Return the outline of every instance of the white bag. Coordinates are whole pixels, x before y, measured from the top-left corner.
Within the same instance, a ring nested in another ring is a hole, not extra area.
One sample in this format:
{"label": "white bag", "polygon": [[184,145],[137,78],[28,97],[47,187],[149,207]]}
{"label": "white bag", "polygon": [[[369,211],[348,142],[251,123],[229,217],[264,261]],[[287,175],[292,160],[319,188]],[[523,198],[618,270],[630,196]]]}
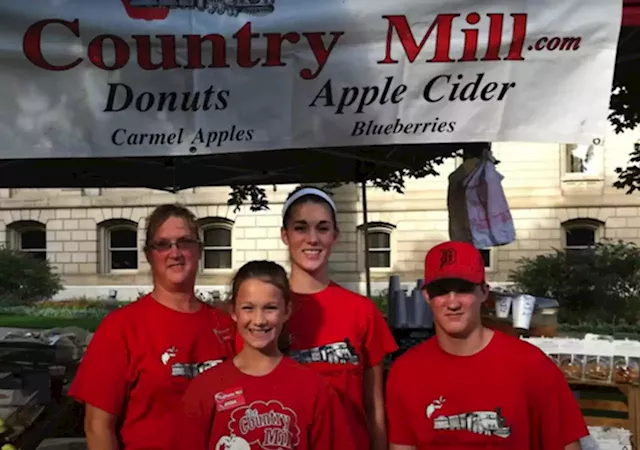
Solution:
{"label": "white bag", "polygon": [[509,244],[515,240],[515,228],[508,204],[501,183],[503,177],[496,169],[492,158],[485,158],[479,166],[465,181],[465,194],[467,206],[467,210],[473,243],[475,247],[480,249]]}

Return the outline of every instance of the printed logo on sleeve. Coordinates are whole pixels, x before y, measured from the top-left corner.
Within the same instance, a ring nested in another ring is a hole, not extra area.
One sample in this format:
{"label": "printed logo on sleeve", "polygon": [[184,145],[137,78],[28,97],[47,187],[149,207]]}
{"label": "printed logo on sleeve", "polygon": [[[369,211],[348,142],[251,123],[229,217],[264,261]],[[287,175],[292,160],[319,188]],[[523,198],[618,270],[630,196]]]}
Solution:
{"label": "printed logo on sleeve", "polygon": [[290,357],[298,362],[303,364],[325,362],[323,363],[346,365],[344,364],[359,365],[360,359],[356,349],[351,344],[347,337],[343,342],[338,342],[304,350],[291,351]]}

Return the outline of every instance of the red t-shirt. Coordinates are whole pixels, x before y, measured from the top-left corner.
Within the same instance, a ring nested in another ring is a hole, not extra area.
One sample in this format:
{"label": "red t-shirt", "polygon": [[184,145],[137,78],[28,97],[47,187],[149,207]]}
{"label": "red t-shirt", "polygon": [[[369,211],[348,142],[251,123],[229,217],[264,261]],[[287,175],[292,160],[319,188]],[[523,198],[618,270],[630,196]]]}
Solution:
{"label": "red t-shirt", "polygon": [[181,408],[177,411],[173,448],[193,450],[262,450],[266,449],[325,450],[354,450],[340,403],[334,390],[319,375],[288,358],[284,358],[270,374],[258,377],[245,374],[234,366],[232,359],[193,381],[184,396]]}
{"label": "red t-shirt", "polygon": [[291,346],[291,357],[301,363],[307,364],[326,378],[336,390],[344,405],[349,426],[352,431],[354,440],[360,450],[370,450],[369,435],[363,400],[363,387],[364,370],[381,364],[387,354],[395,352],[398,348],[384,317],[371,300],[331,282],[327,288],[316,294],[294,296],[294,312],[288,324]]}
{"label": "red t-shirt", "polygon": [[454,449],[471,448],[527,450],[564,450],[565,446],[589,434],[578,405],[562,373],[546,355],[537,348],[516,338],[496,331],[494,336],[486,348],[473,356],[461,357],[448,354],[441,350],[435,337],[409,350],[395,361],[388,375],[386,398],[389,440],[393,444],[415,446],[419,450]]}
{"label": "red t-shirt", "polygon": [[[293,359],[310,367],[325,377],[335,389],[339,396],[345,409],[349,426],[358,450],[370,450],[368,426],[363,403],[363,387],[364,370],[381,364],[387,354],[395,352],[398,348],[384,317],[371,300],[331,282],[327,288],[315,294],[306,295],[294,294],[293,299],[294,311],[287,326],[291,347],[290,355]],[[238,336],[236,342],[237,349],[242,348],[242,339]]]}
{"label": "red t-shirt", "polygon": [[235,333],[235,324],[227,314],[204,303],[197,313],[182,313],[163,306],[148,295],[124,307],[109,314],[101,323],[90,343],[84,356],[70,390],[70,396],[82,402],[89,404],[119,417],[118,437],[122,448],[126,450],[164,448],[171,435],[172,417],[170,413],[177,407],[192,378],[235,354],[233,340]]}

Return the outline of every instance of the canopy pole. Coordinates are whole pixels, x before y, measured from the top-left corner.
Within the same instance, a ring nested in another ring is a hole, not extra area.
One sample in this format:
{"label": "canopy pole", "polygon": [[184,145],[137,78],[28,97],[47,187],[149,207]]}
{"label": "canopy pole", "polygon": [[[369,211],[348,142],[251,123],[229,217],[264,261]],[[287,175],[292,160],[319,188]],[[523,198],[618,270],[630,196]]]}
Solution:
{"label": "canopy pole", "polygon": [[366,184],[367,182],[365,177],[361,183],[362,194],[363,212],[364,257],[365,270],[366,284],[366,296],[371,299],[371,276],[370,271],[368,229],[369,229],[368,218],[368,210],[367,201]]}

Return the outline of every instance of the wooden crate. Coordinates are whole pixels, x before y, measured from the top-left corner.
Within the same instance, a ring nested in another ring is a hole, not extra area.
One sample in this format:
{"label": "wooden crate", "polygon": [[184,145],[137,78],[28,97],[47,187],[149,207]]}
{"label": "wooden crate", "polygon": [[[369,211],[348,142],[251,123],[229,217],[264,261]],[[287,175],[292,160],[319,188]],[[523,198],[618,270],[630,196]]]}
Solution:
{"label": "wooden crate", "polygon": [[638,448],[638,432],[640,432],[640,387],[630,385],[618,385],[593,381],[569,381],[570,386],[578,395],[578,402],[588,426],[612,427],[628,429],[632,434],[632,440],[634,448]]}

